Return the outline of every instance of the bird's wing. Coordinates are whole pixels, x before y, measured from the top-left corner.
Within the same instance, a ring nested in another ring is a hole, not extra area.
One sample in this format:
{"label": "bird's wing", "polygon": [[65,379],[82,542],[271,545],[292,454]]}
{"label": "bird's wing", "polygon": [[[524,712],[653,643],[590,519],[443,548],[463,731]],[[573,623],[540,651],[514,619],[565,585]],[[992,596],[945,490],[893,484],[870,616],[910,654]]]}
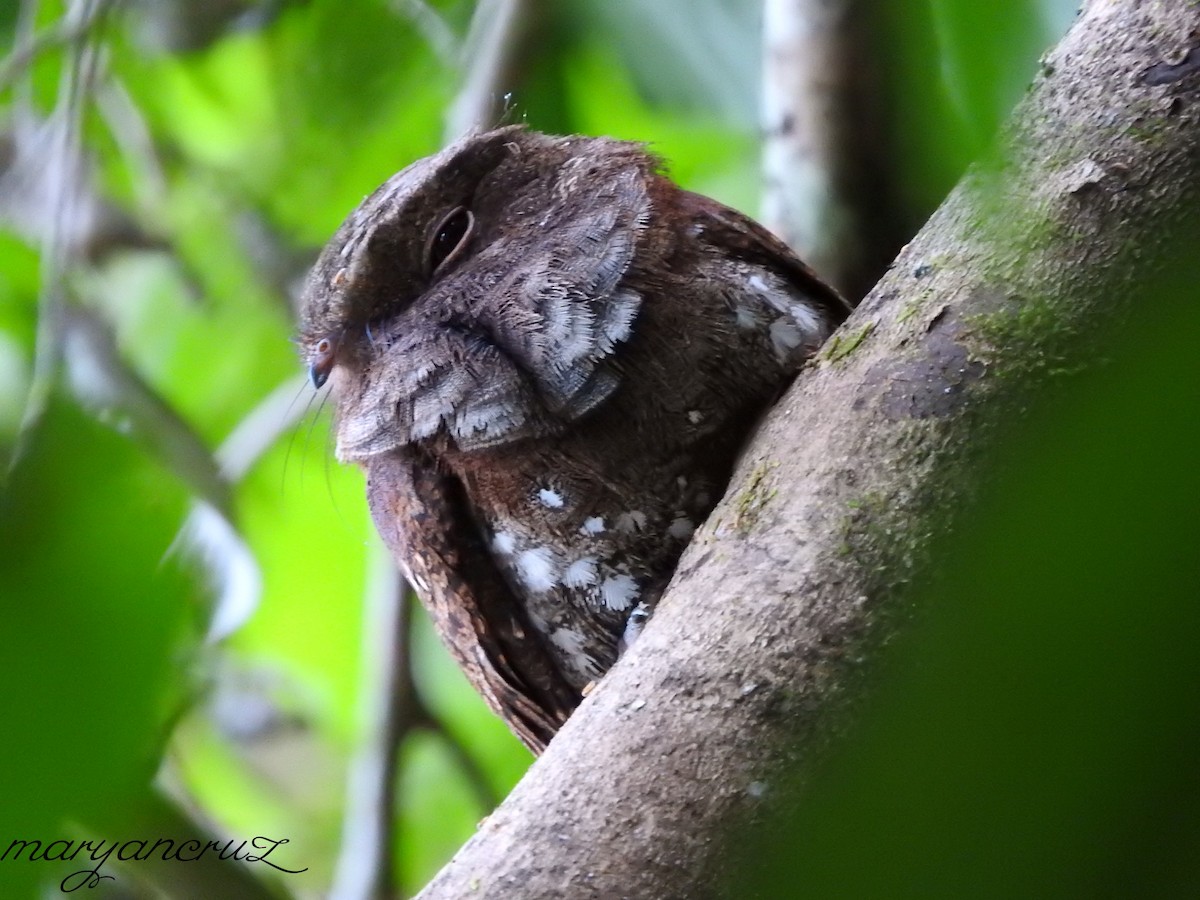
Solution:
{"label": "bird's wing", "polygon": [[582,698],[558,671],[492,559],[468,511],[459,482],[439,470],[435,461],[410,444],[362,462],[368,478],[368,501],[376,527],[431,616],[441,638],[476,689],[534,754],[540,753]]}
{"label": "bird's wing", "polygon": [[790,248],[767,228],[747,216],[708,197],[685,191],[678,191],[679,210],[684,220],[701,227],[701,240],[718,247],[727,255],[774,270],[787,279],[794,288],[819,305],[835,324],[839,324],[851,311],[851,306]]}

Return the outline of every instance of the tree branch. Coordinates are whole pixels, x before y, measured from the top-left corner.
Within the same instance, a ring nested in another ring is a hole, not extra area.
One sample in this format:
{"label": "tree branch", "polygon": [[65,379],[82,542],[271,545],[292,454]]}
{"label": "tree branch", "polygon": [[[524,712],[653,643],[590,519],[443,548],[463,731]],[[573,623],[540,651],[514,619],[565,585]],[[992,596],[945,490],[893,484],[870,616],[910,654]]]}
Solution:
{"label": "tree branch", "polygon": [[21,77],[38,57],[49,50],[76,43],[88,38],[101,19],[105,4],[95,3],[73,7],[70,14],[65,16],[43,31],[30,35],[24,35],[5,59],[0,62],[0,91],[10,88],[17,78]]}
{"label": "tree branch", "polygon": [[394,863],[397,749],[403,738],[417,723],[417,705],[408,658],[411,610],[410,591],[384,548],[376,546],[372,554],[372,575],[365,614],[364,657],[363,735],[350,766],[343,823],[343,837],[334,884],[329,895],[334,900],[349,900],[391,896],[394,892]]}
{"label": "tree branch", "polygon": [[809,772],[858,694],[878,643],[907,613],[901,588],[924,564],[930,537],[973,496],[983,449],[1058,370],[1085,362],[1094,324],[1124,313],[1125,285],[1143,277],[1167,244],[1173,222],[1194,214],[1200,194],[1200,73],[1195,72],[1200,8],[1183,0],[1146,4],[1125,0],[1093,0],[1054,52],[1011,122],[1000,154],[965,178],[771,416],[745,455],[729,492],[686,552],[671,588],[639,641],[586,700],[519,785],[421,897],[702,897],[714,895],[715,845],[771,784],[783,762],[793,774]]}
{"label": "tree branch", "polygon": [[[89,26],[82,31],[83,41],[73,45],[62,69],[55,108],[49,123],[51,145],[45,168],[60,175],[51,184],[46,204],[51,216],[42,238],[41,279],[33,371],[13,464],[21,458],[26,441],[44,411],[57,378],[63,354],[63,332],[66,304],[65,281],[73,250],[68,239],[77,222],[80,204],[78,184],[82,177],[83,165],[81,136],[84,106],[97,76],[97,55]],[[91,22],[102,16],[107,4],[102,0],[76,0],[70,4],[64,19],[69,23]]]}
{"label": "tree branch", "polygon": [[529,36],[534,19],[534,0],[480,0],[472,19],[470,29],[461,51],[464,73],[463,83],[446,116],[445,136],[447,144],[472,130],[490,126],[503,108],[501,101],[507,102],[505,93],[519,80],[516,73],[522,62],[521,50]]}
{"label": "tree branch", "polygon": [[763,105],[763,222],[855,303],[873,284],[903,240],[886,181],[895,177],[895,166],[889,158],[887,143],[877,139],[883,128],[878,108],[880,74],[863,48],[870,46],[869,21],[874,8],[851,0],[766,0],[764,6]]}

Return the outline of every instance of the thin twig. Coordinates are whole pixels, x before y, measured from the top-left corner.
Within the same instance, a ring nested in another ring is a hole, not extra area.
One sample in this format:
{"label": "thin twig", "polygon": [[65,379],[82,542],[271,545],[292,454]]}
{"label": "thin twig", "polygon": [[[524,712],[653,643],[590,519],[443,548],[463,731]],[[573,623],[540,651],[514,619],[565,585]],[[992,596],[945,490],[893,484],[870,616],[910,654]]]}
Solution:
{"label": "thin twig", "polygon": [[415,723],[415,696],[409,663],[410,599],[411,589],[404,583],[386,550],[376,541],[364,620],[364,653],[362,703],[365,732],[350,767],[341,848],[330,896],[333,900],[369,900],[393,895],[394,888],[394,866],[397,748]]}
{"label": "thin twig", "polygon": [[56,326],[66,361],[69,382],[80,403],[106,418],[120,417],[130,425],[135,436],[150,446],[153,452],[201,498],[228,515],[231,507],[229,487],[204,442],[184,419],[146,382],[123,361],[119,354],[109,326],[92,311],[71,303],[58,310],[59,321]]}
{"label": "thin twig", "polygon": [[70,13],[42,31],[28,35],[25,39],[19,41],[12,51],[0,64],[0,91],[7,89],[23,74],[40,55],[50,50],[82,42],[90,36],[93,27],[99,22],[105,6],[104,2],[78,4],[87,8],[80,17],[73,17]]}
{"label": "thin twig", "polygon": [[[50,121],[53,143],[46,165],[57,171],[60,177],[50,180],[48,203],[53,213],[43,240],[40,264],[39,314],[35,339],[35,353],[31,381],[17,443],[11,465],[20,460],[26,447],[26,437],[34,428],[44,412],[56,382],[63,352],[66,298],[65,281],[70,262],[67,235],[79,198],[71,174],[79,171],[83,164],[81,131],[83,106],[96,77],[97,53],[90,37],[74,45],[64,64],[56,106]],[[63,20],[67,27],[75,27],[81,22],[97,23],[107,5],[106,0],[77,0],[68,10]]]}
{"label": "thin twig", "polygon": [[297,403],[297,398],[308,389],[306,377],[299,374],[282,382],[261,400],[234,428],[216,451],[217,462],[224,477],[233,484],[240,481],[257,461],[286,433],[296,426],[305,415],[307,405]]}
{"label": "thin twig", "polygon": [[[208,576],[215,597],[206,639],[210,643],[220,641],[238,629],[257,608],[262,589],[262,576],[253,552],[234,524],[228,507],[221,509],[201,499],[193,505],[172,548],[186,547],[198,558]],[[234,485],[241,481],[259,459],[304,416],[307,406],[295,401],[307,387],[303,376],[298,375],[281,383],[262,400],[240,421],[215,453],[215,465],[225,485]]]}
{"label": "thin twig", "polygon": [[160,212],[167,192],[165,177],[150,130],[142,113],[123,84],[117,78],[111,78],[96,93],[97,106],[108,128],[109,133],[137,175],[132,180],[142,211]]}
{"label": "thin twig", "polygon": [[482,814],[487,815],[498,805],[502,798],[495,788],[484,769],[470,752],[464,742],[449,729],[442,720],[424,708],[420,723],[435,734],[444,744],[453,760],[461,770],[474,796]]}
{"label": "thin twig", "polygon": [[884,188],[891,173],[875,117],[877,77],[863,48],[867,45],[866,8],[849,0],[767,0],[764,7],[763,152],[764,184],[763,221],[849,298],[856,301],[882,272],[898,247]]}
{"label": "thin twig", "polygon": [[[32,124],[37,119],[34,111],[32,78],[24,77],[17,82],[14,89],[13,112],[13,123],[15,128]],[[36,34],[38,0],[22,0],[14,28],[13,44],[16,48],[33,41]]]}
{"label": "thin twig", "polygon": [[534,19],[531,0],[479,0],[461,55],[465,71],[463,85],[447,112],[445,138],[448,143],[476,128],[489,126],[495,119],[497,100],[504,97],[516,86],[516,68],[524,55],[522,50]]}
{"label": "thin twig", "polygon": [[410,20],[443,65],[453,65],[459,57],[459,42],[455,34],[438,12],[423,0],[393,0],[391,7],[398,14]]}

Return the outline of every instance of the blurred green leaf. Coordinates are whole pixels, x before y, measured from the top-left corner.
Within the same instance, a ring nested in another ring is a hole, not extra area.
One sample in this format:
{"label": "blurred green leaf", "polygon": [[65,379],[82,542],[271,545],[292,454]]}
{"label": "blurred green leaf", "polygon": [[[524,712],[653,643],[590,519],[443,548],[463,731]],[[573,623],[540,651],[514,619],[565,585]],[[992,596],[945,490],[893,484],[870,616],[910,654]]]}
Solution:
{"label": "blurred green leaf", "polygon": [[[55,402],[0,495],[0,583],[4,584],[3,645],[0,662],[5,738],[0,744],[0,836],[48,841],[61,837],[69,821],[112,820],[142,792],[156,770],[167,717],[180,701],[187,682],[185,627],[188,605],[195,602],[194,585],[175,557],[165,555],[181,517],[185,496],[182,486],[123,439],[62,402]],[[55,880],[51,863],[0,863],[0,881],[28,887],[43,877]],[[28,890],[5,896],[32,896]]]}
{"label": "blurred green leaf", "polygon": [[989,149],[1000,124],[1008,116],[1037,72],[1038,57],[1059,39],[1069,22],[1062,9],[1074,10],[1077,4],[1052,0],[1021,0],[1014,2],[947,0],[894,0],[879,6],[875,27],[881,82],[889,92],[886,106],[899,176],[895,180],[915,227],[938,205],[970,164]]}

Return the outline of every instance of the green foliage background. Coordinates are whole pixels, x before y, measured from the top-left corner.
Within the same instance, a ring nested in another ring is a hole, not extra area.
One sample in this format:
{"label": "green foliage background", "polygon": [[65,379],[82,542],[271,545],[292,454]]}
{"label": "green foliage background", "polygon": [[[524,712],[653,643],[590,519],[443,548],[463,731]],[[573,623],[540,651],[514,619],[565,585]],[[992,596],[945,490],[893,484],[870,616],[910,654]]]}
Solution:
{"label": "green foliage background", "polygon": [[[97,417],[59,389],[0,496],[0,714],[0,840],[86,834],[126,837],[153,775],[222,835],[288,837],[287,861],[310,870],[283,883],[302,897],[326,891],[338,849],[346,767],[361,729],[362,600],[380,555],[365,512],[361,476],[330,461],[329,417],[314,408],[232,486],[234,519],[262,574],[261,598],[248,622],[216,646],[202,641],[216,594],[200,563],[172,546],[192,500],[192,482],[115,407]],[[265,398],[297,375],[289,287],[345,214],[372,188],[410,160],[436,150],[463,74],[463,61],[438,49],[406,13],[414,4],[376,0],[212,4],[213,21],[187,18],[206,4],[149,1],[116,7],[94,29],[109,103],[86,106],[82,131],[96,190],[159,245],[156,249],[117,248],[69,271],[70,295],[111,324],[121,359],[213,449]],[[761,14],[755,2],[704,0],[680,17],[677,4],[650,0],[544,2],[510,99],[497,98],[497,113],[547,131],[596,133],[649,141],[683,184],[753,213],[759,192],[757,114]],[[1036,70],[1038,54],[1069,25],[1073,2],[991,3],[917,0],[878,5],[879,46],[863,49],[885,74],[897,189],[906,219],[918,225],[987,143]],[[481,796],[505,794],[530,758],[472,694],[420,619],[417,624],[414,671],[420,696],[483,773],[481,789],[433,731],[416,731],[401,748],[397,876],[405,892],[417,890],[489,812]],[[37,234],[10,210],[0,240],[0,449],[12,455],[32,375],[43,265]],[[823,897],[858,874],[859,896],[888,895],[882,872],[918,885],[942,872],[967,891],[972,870],[1005,877],[985,839],[964,858],[931,857],[905,817],[875,819],[882,843],[917,869],[838,855],[820,821],[854,830],[854,820],[832,814],[784,830],[811,843]],[[0,86],[0,127],[12,133],[21,108],[46,118],[58,100],[66,48],[52,44]],[[991,576],[1005,561],[972,557],[954,594],[986,582],[1035,613],[1065,596],[1051,565],[1004,587]],[[0,862],[4,896],[28,896],[64,874],[46,864]],[[462,41],[474,9],[468,0],[429,3],[454,41]],[[1016,634],[1010,652],[1076,660],[1086,681],[1092,660],[1073,656],[1067,640],[1049,647]],[[966,727],[958,709],[929,702],[925,735]],[[995,510],[999,541],[1049,510]],[[1045,472],[1012,475],[1015,497],[1045,499]],[[1100,403],[1061,426],[1060,444],[1107,412]],[[52,29],[65,13],[62,1],[35,5],[37,29]],[[0,5],[0,35],[10,46],[18,35],[19,7]],[[951,646],[985,622],[950,623],[938,646]],[[1158,443],[1150,435],[1127,457],[1149,467]],[[1153,393],[1157,378],[1194,379],[1194,368],[1133,380]],[[787,873],[760,887],[766,896],[791,896]],[[980,749],[963,739],[949,764],[969,765]],[[1164,606],[1151,624],[1168,629],[1172,609]],[[990,734],[990,750],[1003,755],[1005,733]],[[1136,653],[1154,656],[1156,641],[1145,635]],[[863,780],[861,792],[905,789]],[[923,761],[916,757],[907,786],[918,784]],[[852,789],[856,776],[837,775],[832,783]],[[1170,416],[1139,427],[1170,428]],[[917,810],[931,794],[905,798]],[[1066,676],[1037,672],[1037,684]],[[1118,387],[1097,383],[1088,396]]]}

